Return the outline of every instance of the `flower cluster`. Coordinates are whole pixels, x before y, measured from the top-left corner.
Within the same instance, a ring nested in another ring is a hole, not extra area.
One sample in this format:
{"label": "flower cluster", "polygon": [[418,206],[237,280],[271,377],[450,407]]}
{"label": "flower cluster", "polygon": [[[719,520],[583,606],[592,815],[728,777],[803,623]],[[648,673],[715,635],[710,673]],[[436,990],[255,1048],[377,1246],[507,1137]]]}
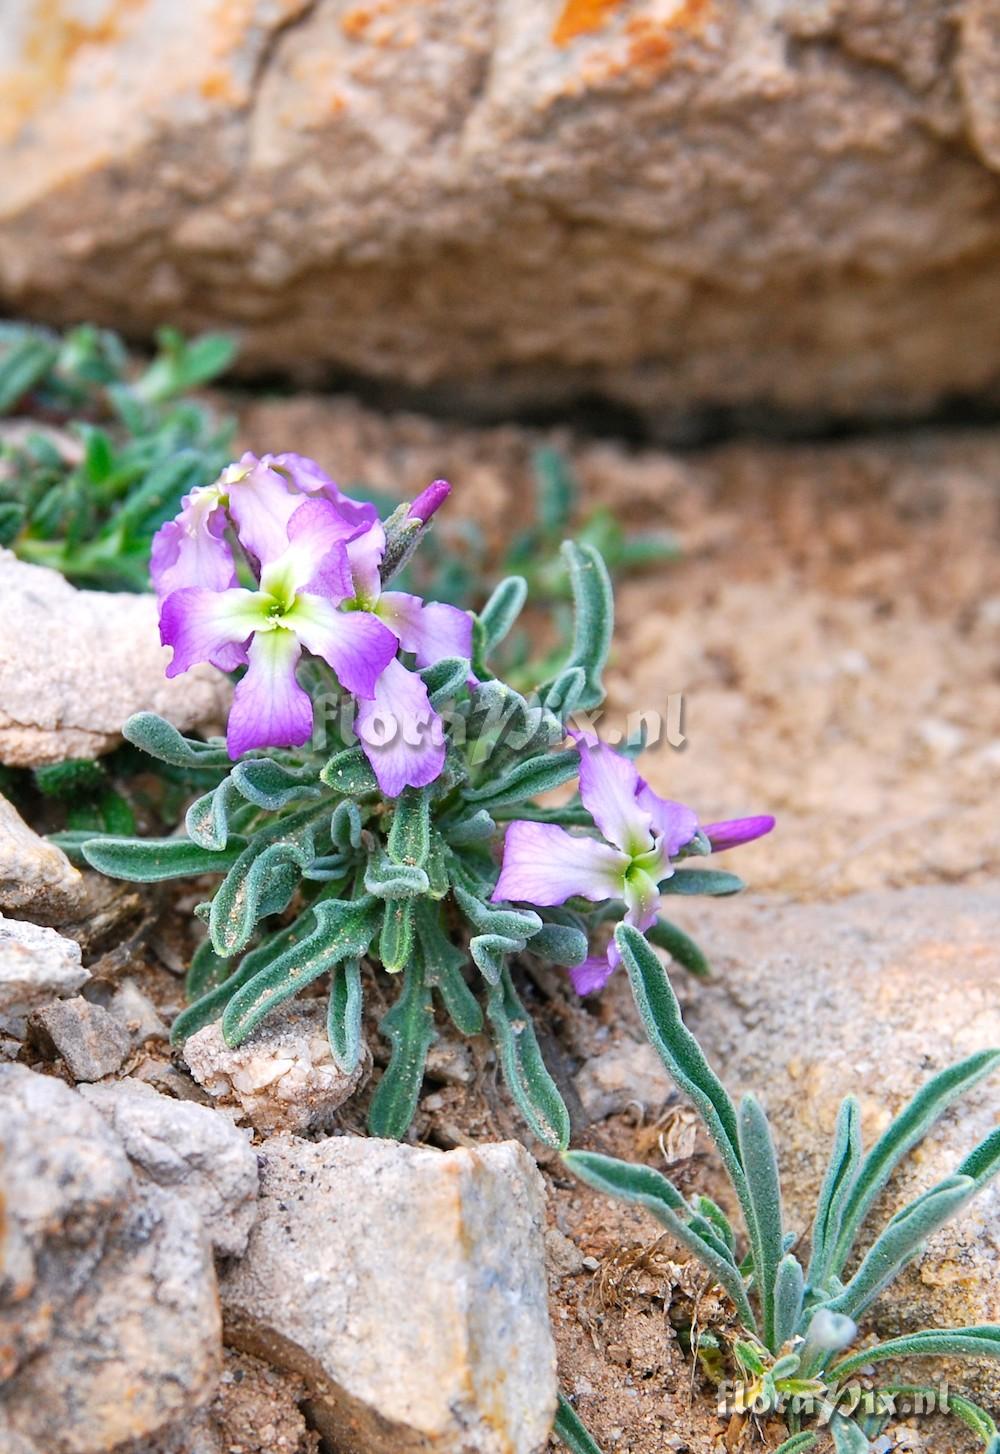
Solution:
{"label": "flower cluster", "polygon": [[[373,506],[350,499],[313,461],[292,452],[259,458],[249,453],[225,469],[215,483],[192,490],[177,517],[161,527],[152,544],[151,574],[160,603],[161,640],[174,649],[168,677],[206,661],[225,671],[247,668],[236,688],[227,731],[227,747],[233,760],[252,748],[301,746],[313,732],[313,703],[295,674],[303,649],[324,660],[358,702],[356,731],[384,794],[395,798],[406,786],[423,787],[439,775],[446,756],[442,728],[421,679],[399,656],[412,656],[417,669],[445,656],[471,656],[472,621],[467,612],[402,592],[382,591],[381,570],[386,534]],[[409,519],[424,524],[448,495],[450,486],[437,480],[409,508]],[[240,584],[240,567],[253,587]]]}

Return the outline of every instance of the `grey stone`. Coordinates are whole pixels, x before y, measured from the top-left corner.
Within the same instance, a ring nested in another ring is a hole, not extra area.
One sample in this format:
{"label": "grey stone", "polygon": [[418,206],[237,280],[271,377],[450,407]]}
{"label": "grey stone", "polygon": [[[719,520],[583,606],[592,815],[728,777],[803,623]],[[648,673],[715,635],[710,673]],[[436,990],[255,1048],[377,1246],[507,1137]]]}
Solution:
{"label": "grey stone", "polygon": [[132,1048],[127,1031],[107,1010],[78,996],[71,999],[55,1002],[36,1012],[30,1022],[32,1036],[45,1054],[61,1056],[75,1081],[96,1081],[119,1070]]}
{"label": "grey stone", "polygon": [[30,914],[32,920],[41,924],[61,924],[71,918],[84,902],[84,877],[69,861],[61,849],[45,841],[32,831],[6,799],[0,796],[0,912],[17,915]]}
{"label": "grey stone", "polygon": [[122,723],[133,713],[144,709],[162,714],[182,730],[217,727],[225,719],[230,690],[226,677],[209,666],[198,666],[179,679],[167,680],[164,673],[171,654],[159,641],[156,600],[151,596],[76,590],[59,572],[19,561],[10,551],[0,553],[0,761],[13,766],[32,766],[77,757],[96,757],[120,744]]}
{"label": "grey stone", "polygon": [[[733,1093],[753,1089],[762,1099],[775,1128],[789,1228],[808,1233],[840,1102],[849,1092],[860,1099],[864,1140],[869,1147],[920,1086],[940,1069],[980,1049],[1000,1046],[1000,890],[925,885],[908,890],[875,892],[817,905],[733,903],[724,919],[699,916],[698,935],[717,973],[710,984],[691,984],[687,1020]],[[928,1241],[927,1249],[875,1304],[865,1322],[886,1337],[912,1328],[1000,1322],[1000,1186],[996,1181]],[[859,1251],[892,1213],[957,1167],[971,1149],[1000,1122],[1000,1075],[994,1075],[952,1107],[898,1171],[869,1219]],[[935,1368],[956,1391],[967,1387],[994,1406],[1000,1394],[998,1366],[985,1360]],[[694,925],[689,909],[675,915]],[[927,1368],[914,1365],[913,1374],[926,1378]]]}
{"label": "grey stone", "polygon": [[258,1184],[257,1158],[246,1135],[238,1130],[225,1115],[187,1101],[174,1100],[133,1079],[81,1087],[81,1096],[99,1111],[119,1139],[139,1177],[176,1191],[199,1213],[217,1254],[239,1256],[245,1249],[255,1213]]}
{"label": "grey stone", "polygon": [[536,1454],[544,1448],[556,1405],[555,1359],[546,1303],[543,1191],[538,1173],[525,1149],[513,1141],[446,1153],[378,1140],[334,1136],[317,1144],[282,1135],[262,1143],[260,1209],[245,1257],[226,1272],[221,1288],[228,1341],[304,1377],[316,1426],[341,1454]]}
{"label": "grey stone", "polygon": [[5,919],[0,915],[0,1030],[24,1037],[26,1016],[57,998],[75,994],[89,977],[81,962],[81,951],[77,943],[58,934],[54,930],[23,921]]}
{"label": "grey stone", "polygon": [[220,1021],[203,1028],[184,1043],[184,1056],[194,1078],[224,1107],[233,1107],[261,1133],[330,1129],[338,1109],[370,1075],[371,1057],[366,1048],[353,1074],[346,1076],[334,1063],[327,1038],[325,1005],[316,999],[290,1002],[269,1016],[240,1047],[231,1048],[223,1040]]}
{"label": "grey stone", "polygon": [[64,1083],[21,1066],[0,1066],[0,1180],[6,1200],[5,1236],[0,1241],[0,1381],[3,1385],[0,1435],[14,1454],[111,1454],[135,1440],[161,1432],[194,1413],[213,1393],[221,1347],[221,1327],[211,1250],[197,1211],[182,1199],[155,1186],[137,1186],[122,1146],[99,1114]]}
{"label": "grey stone", "polygon": [[94,318],[140,336],[167,320],[194,332],[219,323],[240,330],[246,366],[324,377],[335,369],[396,381],[451,405],[499,411],[603,391],[659,422],[718,404],[829,414],[923,408],[943,395],[995,391],[1000,351],[1000,134],[995,0],[551,0],[432,0],[418,6],[352,5],[294,0],[140,7],[125,24],[92,24],[79,50],[67,43],[57,65],[35,41],[35,0],[9,0],[1,44],[0,289],[10,309],[49,319]]}
{"label": "grey stone", "polygon": [[673,1094],[673,1085],[653,1047],[647,1041],[639,1042],[624,1038],[601,1048],[582,1068],[574,1078],[574,1084],[584,1109],[593,1122],[633,1107],[640,1115],[656,1113]]}
{"label": "grey stone", "polygon": [[139,987],[133,979],[127,977],[122,980],[106,1007],[114,1019],[118,1022],[128,1035],[132,1046],[137,1049],[151,1039],[169,1040],[169,1032],[152,1001]]}

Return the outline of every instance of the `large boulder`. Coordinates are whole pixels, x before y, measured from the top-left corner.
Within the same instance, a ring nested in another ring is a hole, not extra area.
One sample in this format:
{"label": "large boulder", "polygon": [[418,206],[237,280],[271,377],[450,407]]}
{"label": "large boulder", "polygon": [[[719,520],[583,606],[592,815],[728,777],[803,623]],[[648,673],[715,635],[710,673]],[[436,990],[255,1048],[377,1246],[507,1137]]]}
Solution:
{"label": "large boulder", "polygon": [[540,1177],[526,1151],[514,1141],[446,1153],[373,1139],[336,1136],[315,1144],[283,1134],[262,1143],[260,1208],[245,1257],[229,1269],[221,1285],[227,1342],[305,1378],[314,1426],[343,1454],[537,1454],[544,1448],[555,1410],[555,1357],[547,1310],[543,1233],[544,1207]]}
{"label": "large boulder", "polygon": [[227,323],[243,332],[247,366],[315,373],[344,368],[501,409],[601,390],[664,419],[698,406],[758,404],[818,412],[916,408],[949,393],[995,390],[1000,359],[1000,146],[997,0],[780,0],[438,0],[401,6],[336,0],[192,0],[188,5],[93,3],[43,18],[33,0],[11,0],[0,40],[0,294],[8,308],[54,321],[94,317],[141,335],[165,319],[190,328]]}
{"label": "large boulder", "polygon": [[167,680],[164,673],[171,654],[159,641],[156,601],[152,596],[76,590],[59,572],[19,561],[10,551],[0,552],[0,764],[27,767],[81,757],[95,757],[119,745],[122,723],[134,712],[145,710],[161,713],[182,730],[220,726],[228,709],[229,689],[226,678],[212,667],[200,665],[181,679]]}
{"label": "large boulder", "polygon": [[[686,1019],[734,1094],[753,1089],[763,1100],[775,1129],[789,1227],[807,1236],[840,1102],[849,1093],[860,1098],[864,1143],[870,1147],[921,1085],[946,1066],[980,1049],[1000,1046],[997,988],[1000,966],[1000,891],[926,886],[902,891],[862,894],[831,905],[735,905],[725,928],[702,915],[700,934],[718,972],[716,981],[691,988]],[[1000,1322],[1000,1183],[995,1182],[930,1240],[926,1250],[872,1308],[866,1326],[887,1337],[918,1327]],[[864,1250],[889,1214],[957,1168],[968,1152],[1000,1122],[1000,1075],[995,1075],[953,1106],[894,1176],[858,1241]],[[993,1407],[1000,1392],[997,1364],[948,1367],[949,1385],[977,1389]],[[911,1372],[925,1380],[941,1371],[917,1364]]]}

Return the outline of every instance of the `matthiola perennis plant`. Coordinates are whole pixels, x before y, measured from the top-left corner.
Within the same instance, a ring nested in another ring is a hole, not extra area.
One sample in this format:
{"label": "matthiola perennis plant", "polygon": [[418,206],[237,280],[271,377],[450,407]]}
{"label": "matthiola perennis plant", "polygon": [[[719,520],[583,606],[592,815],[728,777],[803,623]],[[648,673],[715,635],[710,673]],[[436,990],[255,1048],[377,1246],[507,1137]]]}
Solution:
{"label": "matthiola perennis plant", "polygon": [[[154,840],[78,836],[64,841],[90,864],[114,876],[149,881],[188,875],[221,875],[215,894],[197,910],[209,928],[187,976],[191,1003],[173,1027],[179,1040],[220,1016],[226,1041],[237,1045],[276,1007],[321,976],[329,976],[329,1039],[337,1064],[350,1072],[361,1054],[363,985],[368,974],[398,976],[400,991],[381,1024],[392,1054],[371,1102],[370,1127],[381,1135],[402,1136],[413,1118],[438,1003],[463,1035],[490,1029],[510,1090],[536,1135],[554,1147],[568,1143],[569,1114],[542,1058],[514,973],[519,956],[533,955],[568,968],[583,993],[600,987],[618,959],[600,946],[607,922],[624,917],[695,973],[707,968],[697,945],[659,914],[661,896],[731,893],[743,886],[732,874],[684,866],[683,859],[736,845],[771,828],[770,818],[701,827],[692,810],[653,794],[630,759],[597,742],[590,724],[603,699],[601,676],[611,639],[614,603],[606,569],[593,546],[563,546],[573,592],[574,628],[561,665],[525,697],[493,674],[494,655],[526,603],[526,582],[514,576],[499,585],[479,616],[390,588],[450,492],[441,480],[382,522],[371,506],[352,500],[313,462],[294,454],[241,458],[212,484],[193,490],[154,541],[152,571],[172,676],[204,661],[238,675],[225,743],[188,741],[155,715],[131,718],[125,737],[205,789],[186,814],[186,835]],[[539,805],[538,796],[579,778],[579,790],[560,805]]]}
{"label": "matthiola perennis plant", "polygon": [[[1000,1126],[974,1149],[954,1172],[894,1215],[859,1257],[854,1250],[873,1205],[896,1168],[955,1100],[1000,1066],[1000,1050],[984,1050],[939,1073],[921,1089],[865,1154],[861,1141],[859,1104],[853,1096],[843,1101],[808,1243],[808,1258],[799,1255],[800,1237],[784,1224],[778,1163],[767,1117],[753,1094],[735,1106],[686,1026],[665,971],[636,927],[623,923],[614,936],[647,1033],[679,1090],[693,1103],[717,1149],[741,1212],[747,1240],[744,1249],[722,1208],[704,1195],[687,1199],[657,1170],[594,1153],[571,1151],[564,1158],[571,1170],[594,1188],[647,1209],[705,1268],[732,1305],[733,1325],[717,1332],[691,1330],[692,1351],[720,1377],[729,1413],[784,1417],[790,1436],[774,1454],[798,1454],[830,1439],[837,1454],[865,1454],[892,1418],[894,1397],[923,1395],[925,1407],[942,1407],[934,1391],[889,1384],[865,1393],[858,1377],[888,1362],[946,1356],[1000,1359],[1000,1325],[914,1331],[878,1344],[863,1340],[858,1325],[883,1291],[922,1249],[927,1237],[961,1210],[1000,1170]],[[991,1416],[965,1398],[948,1393],[943,1405],[980,1436],[988,1454],[1000,1454],[1000,1436]],[[562,1407],[566,1443],[580,1451],[595,1448],[570,1408]]]}

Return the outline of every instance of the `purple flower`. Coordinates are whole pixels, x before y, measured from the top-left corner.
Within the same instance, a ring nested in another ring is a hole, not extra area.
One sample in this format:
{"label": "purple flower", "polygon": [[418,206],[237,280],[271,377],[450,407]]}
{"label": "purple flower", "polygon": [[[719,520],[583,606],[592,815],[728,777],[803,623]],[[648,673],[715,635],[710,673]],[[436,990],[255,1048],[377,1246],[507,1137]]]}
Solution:
{"label": "purple flower", "polygon": [[425,524],[429,521],[451,493],[451,485],[443,479],[432,482],[411,504],[408,511],[410,519],[416,519]]}
{"label": "purple flower", "polygon": [[[659,797],[639,775],[634,763],[593,738],[571,732],[580,755],[580,798],[606,841],[572,833],[557,825],[518,820],[510,823],[506,833],[501,871],[492,899],[528,902],[540,907],[559,905],[576,895],[595,902],[621,898],[626,906],[625,921],[644,931],[655,922],[660,903],[659,886],[674,873],[672,861],[695,837],[699,828],[696,814],[685,805]],[[606,956],[592,956],[570,973],[576,990],[583,995],[601,989],[621,958],[612,938]],[[772,817],[758,817],[711,826],[722,849],[762,835],[775,825]]]}
{"label": "purple flower", "polygon": [[391,631],[366,610],[340,611],[337,606],[354,592],[345,543],[355,528],[330,500],[298,497],[280,536],[254,499],[242,520],[255,519],[251,530],[261,565],[258,591],[232,587],[221,590],[199,585],[176,588],[161,602],[160,639],[174,651],[167,673],[170,678],[205,660],[227,671],[245,663],[249,669],[236,687],[227,730],[227,749],[233,759],[252,748],[301,745],[312,734],[312,701],[296,680],[296,668],[303,647],[328,662],[345,688],[361,698],[374,698],[377,680],[396,655],[398,641]]}
{"label": "purple flower", "polygon": [[[423,786],[437,778],[446,760],[443,725],[438,714],[432,709],[424,681],[396,660],[379,677],[372,698],[359,702],[355,727],[383,793],[396,797],[405,786]],[[375,615],[391,631],[401,650],[413,654],[418,670],[449,656],[470,657],[472,648],[472,620],[468,613],[446,604],[429,602],[408,593],[381,590],[380,565],[386,541],[381,524],[376,522],[348,541],[345,548],[352,572],[354,605]]]}

